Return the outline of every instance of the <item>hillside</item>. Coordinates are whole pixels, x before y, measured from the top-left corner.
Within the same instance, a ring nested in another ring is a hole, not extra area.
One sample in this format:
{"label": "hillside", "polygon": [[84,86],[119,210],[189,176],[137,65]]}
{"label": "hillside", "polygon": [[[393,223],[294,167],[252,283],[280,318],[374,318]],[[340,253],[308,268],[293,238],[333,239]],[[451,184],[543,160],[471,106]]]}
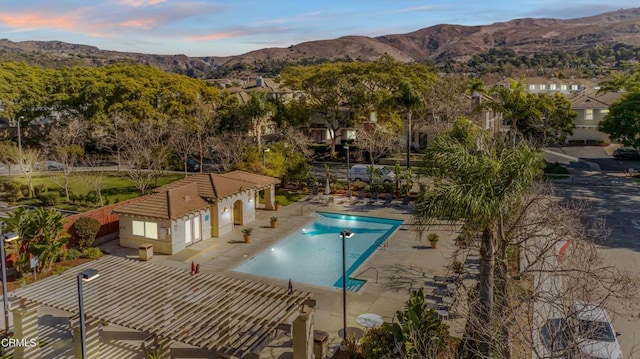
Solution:
{"label": "hillside", "polygon": [[640,8],[620,10],[589,17],[568,20],[527,18],[479,26],[468,26],[440,24],[405,34],[394,34],[377,37],[349,36],[336,39],[305,42],[285,48],[265,48],[237,56],[223,57],[190,57],[183,55],[158,55],[101,50],[93,46],[70,44],[58,41],[33,41],[15,42],[5,39],[0,40],[0,58],[18,60],[53,67],[68,65],[84,65],[97,66],[120,61],[152,65],[167,71],[185,74],[194,77],[220,77],[245,73],[275,74],[286,64],[303,64],[339,60],[372,60],[386,54],[402,62],[419,61],[441,65],[445,63],[469,61],[474,55],[486,54],[492,51],[511,51],[519,56],[556,51],[573,54],[590,49],[624,47],[630,48],[633,56],[640,47]]}

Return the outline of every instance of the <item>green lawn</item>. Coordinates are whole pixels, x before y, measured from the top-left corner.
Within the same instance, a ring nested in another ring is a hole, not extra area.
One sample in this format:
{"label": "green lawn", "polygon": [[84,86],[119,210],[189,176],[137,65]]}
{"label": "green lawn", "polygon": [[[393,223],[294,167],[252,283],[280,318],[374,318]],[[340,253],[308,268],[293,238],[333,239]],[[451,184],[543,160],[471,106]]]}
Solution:
{"label": "green lawn", "polygon": [[[140,195],[124,172],[110,172],[104,174],[102,181],[104,189],[101,191],[106,203],[114,203],[123,201]],[[62,191],[61,185],[62,179],[58,173],[53,175],[42,175],[34,176],[33,181],[34,186],[44,186],[51,190],[57,190]],[[75,173],[70,176],[70,192],[74,195],[86,196],[92,191],[89,185],[84,182],[81,178],[87,174],[83,172],[82,174]],[[179,179],[184,178],[184,174],[180,173],[165,173],[158,181],[157,185],[160,186],[170,183]],[[27,184],[26,178],[19,176],[0,176],[0,185],[10,181]],[[86,208],[77,208],[77,205],[69,204],[62,204],[56,207],[73,210],[78,209],[88,209]],[[34,200],[21,200],[18,204],[36,204],[40,201]],[[2,196],[0,196],[0,200],[3,200]]]}

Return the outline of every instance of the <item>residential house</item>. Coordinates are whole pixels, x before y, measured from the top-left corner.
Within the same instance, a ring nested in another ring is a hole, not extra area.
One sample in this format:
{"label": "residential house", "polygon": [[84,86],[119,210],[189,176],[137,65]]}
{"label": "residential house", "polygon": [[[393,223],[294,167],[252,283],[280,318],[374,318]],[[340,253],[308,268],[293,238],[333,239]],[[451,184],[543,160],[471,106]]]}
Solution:
{"label": "residential house", "polygon": [[577,94],[574,94],[568,97],[571,102],[571,107],[577,114],[576,121],[576,127],[573,132],[573,135],[568,138],[569,143],[589,144],[604,143],[609,143],[610,140],[607,134],[598,131],[598,124],[602,121],[609,111],[608,109],[611,104],[621,98],[622,93],[618,92],[600,92],[596,89],[589,89]]}
{"label": "residential house", "polygon": [[245,226],[254,221],[260,197],[264,198],[262,206],[266,209],[274,209],[275,185],[280,181],[276,178],[240,171],[235,171],[225,174],[197,174],[155,189],[153,194],[142,200],[114,210],[119,216],[120,245],[129,248],[137,248],[144,244],[152,244],[155,253],[174,254],[189,246],[202,240],[221,236],[234,230],[235,226]]}
{"label": "residential house", "polygon": [[[550,94],[558,92],[567,95],[573,93],[577,93],[597,87],[597,83],[589,79],[573,78],[568,79],[553,77],[549,78],[543,77],[529,77],[525,79],[525,90],[530,93],[545,93]],[[508,88],[510,87],[510,79],[506,79],[497,83],[496,85]]]}

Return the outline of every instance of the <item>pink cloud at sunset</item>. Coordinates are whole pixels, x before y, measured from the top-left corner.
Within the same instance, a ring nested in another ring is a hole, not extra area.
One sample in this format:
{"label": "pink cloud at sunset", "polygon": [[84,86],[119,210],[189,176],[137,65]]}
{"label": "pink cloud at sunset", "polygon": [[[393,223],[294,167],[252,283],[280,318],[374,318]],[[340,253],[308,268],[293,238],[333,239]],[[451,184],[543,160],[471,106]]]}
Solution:
{"label": "pink cloud at sunset", "polygon": [[127,6],[134,7],[139,7],[152,6],[160,4],[166,2],[166,0],[120,0],[120,4],[121,3]]}

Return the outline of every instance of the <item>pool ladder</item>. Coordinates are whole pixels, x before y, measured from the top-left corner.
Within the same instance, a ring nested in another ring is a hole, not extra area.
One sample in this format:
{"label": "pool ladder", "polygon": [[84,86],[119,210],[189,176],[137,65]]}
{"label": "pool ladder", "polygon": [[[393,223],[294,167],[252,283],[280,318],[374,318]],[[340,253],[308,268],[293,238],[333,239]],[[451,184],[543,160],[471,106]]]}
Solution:
{"label": "pool ladder", "polygon": [[372,269],[375,271],[376,275],[375,283],[378,283],[379,273],[377,268],[373,267],[369,267],[367,268],[355,276],[351,277],[351,278],[355,279],[359,279],[356,277],[358,277],[366,272],[371,269]]}

